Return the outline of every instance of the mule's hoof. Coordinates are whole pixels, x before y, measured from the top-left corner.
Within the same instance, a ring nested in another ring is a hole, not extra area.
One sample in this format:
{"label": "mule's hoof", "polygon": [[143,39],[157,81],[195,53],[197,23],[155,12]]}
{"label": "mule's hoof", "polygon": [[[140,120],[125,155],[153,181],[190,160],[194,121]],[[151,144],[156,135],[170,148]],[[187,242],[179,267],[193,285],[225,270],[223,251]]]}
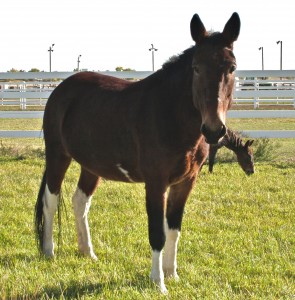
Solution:
{"label": "mule's hoof", "polygon": [[91,254],[89,255],[92,260],[97,261],[98,259],[94,252],[91,252],[93,253],[89,253]]}
{"label": "mule's hoof", "polygon": [[160,288],[160,292],[165,295],[169,294],[168,293],[168,291],[166,287],[165,286],[165,285],[158,287]]}
{"label": "mule's hoof", "polygon": [[171,269],[164,269],[164,274],[166,278],[173,279],[176,281],[180,280],[179,279],[179,277],[176,271],[177,270]]}
{"label": "mule's hoof", "polygon": [[157,286],[162,294],[168,294],[168,291],[166,287],[163,279],[157,278],[153,278],[151,274],[150,278],[153,283]]}
{"label": "mule's hoof", "polygon": [[95,261],[99,260],[98,259],[94,252],[91,250],[89,252],[88,248],[86,251],[80,249],[79,251],[81,255],[86,256],[84,257],[88,257]]}
{"label": "mule's hoof", "polygon": [[53,259],[54,257],[54,251],[50,249],[51,250],[46,249],[42,249],[44,250],[42,251],[45,258],[49,259]]}

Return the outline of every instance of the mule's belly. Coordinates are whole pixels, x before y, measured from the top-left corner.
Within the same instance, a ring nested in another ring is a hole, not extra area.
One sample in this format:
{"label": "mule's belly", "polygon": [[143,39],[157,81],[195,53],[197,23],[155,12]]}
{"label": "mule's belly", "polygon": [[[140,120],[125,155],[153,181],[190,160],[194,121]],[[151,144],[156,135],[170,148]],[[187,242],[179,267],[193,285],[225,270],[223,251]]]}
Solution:
{"label": "mule's belly", "polygon": [[81,160],[73,154],[73,158],[85,169],[99,177],[102,177],[106,179],[111,180],[125,182],[129,183],[142,182],[144,181],[140,173],[137,168],[130,165],[127,166],[116,161],[110,162],[111,161],[106,162],[93,160],[92,161],[86,160]]}
{"label": "mule's belly", "polygon": [[129,130],[122,128],[124,127],[119,128],[110,124],[105,124],[105,126],[79,127],[74,128],[65,124],[63,131],[63,143],[66,150],[72,158],[73,158],[84,168],[96,175],[111,180],[127,182],[140,182],[143,180],[139,165],[138,156],[138,145],[131,129]]}

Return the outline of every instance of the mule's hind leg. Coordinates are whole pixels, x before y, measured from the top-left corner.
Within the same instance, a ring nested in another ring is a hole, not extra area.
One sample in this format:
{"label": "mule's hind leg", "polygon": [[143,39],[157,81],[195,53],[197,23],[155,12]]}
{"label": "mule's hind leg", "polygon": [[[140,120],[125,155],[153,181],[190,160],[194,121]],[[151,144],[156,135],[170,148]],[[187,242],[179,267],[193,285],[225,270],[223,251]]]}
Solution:
{"label": "mule's hind leg", "polygon": [[92,195],[95,191],[98,185],[99,181],[99,177],[90,173],[82,168],[80,177],[76,191],[72,199],[75,217],[78,241],[78,246],[80,253],[89,256],[93,259],[97,259],[96,255],[94,254],[90,233],[88,221],[88,214],[90,207],[91,203]]}
{"label": "mule's hind leg", "polygon": [[53,257],[54,255],[53,229],[54,216],[57,210],[61,187],[62,182],[66,171],[71,161],[70,157],[60,154],[59,155],[49,156],[47,154],[46,163],[46,184],[45,189],[42,200],[43,204],[43,219],[44,223],[43,226],[42,249],[44,254],[49,257]]}
{"label": "mule's hind leg", "polygon": [[177,267],[177,248],[180,235],[181,226],[183,213],[185,204],[189,194],[193,187],[195,180],[195,176],[192,177],[178,184],[171,186],[170,189],[167,201],[166,218],[165,227],[166,241],[164,251],[163,264],[163,268],[164,274],[168,277],[172,277],[178,280]]}

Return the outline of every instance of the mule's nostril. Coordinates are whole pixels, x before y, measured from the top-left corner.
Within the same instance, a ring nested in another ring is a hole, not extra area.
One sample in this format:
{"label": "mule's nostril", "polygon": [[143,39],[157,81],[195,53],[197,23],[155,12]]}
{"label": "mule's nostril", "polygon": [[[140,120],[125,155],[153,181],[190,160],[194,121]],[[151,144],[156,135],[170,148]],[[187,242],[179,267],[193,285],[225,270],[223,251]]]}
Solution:
{"label": "mule's nostril", "polygon": [[205,137],[206,142],[210,144],[214,144],[218,143],[219,139],[223,137],[226,133],[227,130],[225,125],[222,125],[217,129],[212,130],[204,124],[202,124],[201,128],[201,132]]}
{"label": "mule's nostril", "polygon": [[225,125],[222,125],[222,128],[220,132],[220,138],[224,136],[225,135],[227,130]]}
{"label": "mule's nostril", "polygon": [[207,132],[205,124],[204,123],[201,127],[201,133],[205,136],[206,136],[206,132]]}

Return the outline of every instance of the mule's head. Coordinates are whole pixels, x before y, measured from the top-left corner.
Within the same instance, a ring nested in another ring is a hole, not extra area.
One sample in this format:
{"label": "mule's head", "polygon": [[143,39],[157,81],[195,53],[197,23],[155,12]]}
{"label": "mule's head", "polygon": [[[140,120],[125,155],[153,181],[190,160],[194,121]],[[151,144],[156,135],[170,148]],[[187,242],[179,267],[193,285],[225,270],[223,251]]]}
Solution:
{"label": "mule's head", "polygon": [[252,149],[250,147],[254,141],[255,140],[249,140],[244,144],[246,145],[241,145],[241,147],[239,147],[236,153],[237,153],[237,159],[239,164],[243,170],[247,175],[250,175],[254,173],[254,157]]}
{"label": "mule's head", "polygon": [[234,84],[234,72],[236,68],[236,61],[233,52],[233,43],[237,40],[240,29],[240,19],[237,13],[233,14],[226,24],[222,33],[208,33],[198,15],[194,15],[191,21],[191,35],[196,44],[196,50],[192,61],[193,75],[193,99],[194,105],[201,114],[202,120],[201,132],[205,137],[207,143],[214,144],[225,135],[226,131],[225,121],[226,117],[226,113],[231,104]]}

